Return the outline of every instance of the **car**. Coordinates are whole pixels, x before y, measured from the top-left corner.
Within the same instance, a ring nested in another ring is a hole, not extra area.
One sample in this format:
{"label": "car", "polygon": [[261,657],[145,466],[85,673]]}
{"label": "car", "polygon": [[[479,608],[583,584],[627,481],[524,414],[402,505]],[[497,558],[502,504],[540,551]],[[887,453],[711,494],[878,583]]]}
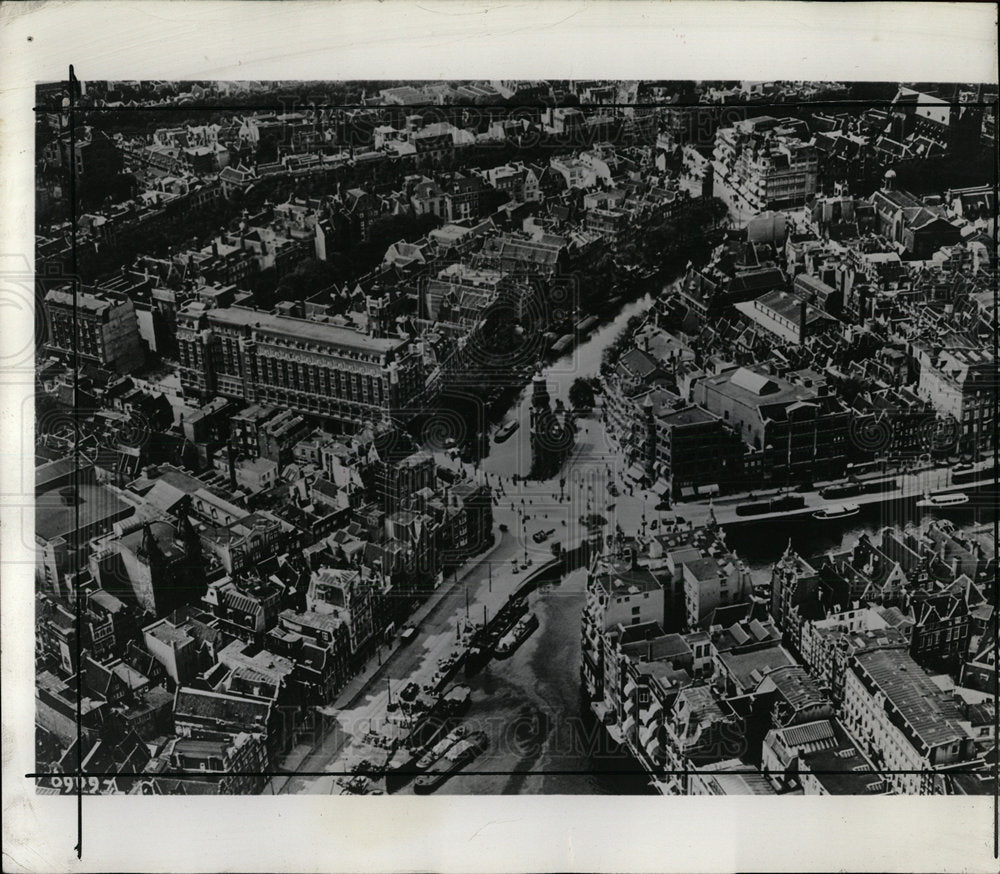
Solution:
{"label": "car", "polygon": [[534,542],[539,544],[545,541],[548,535],[543,531],[538,531],[531,536]]}
{"label": "car", "polygon": [[413,640],[417,632],[413,626],[407,625],[401,630],[400,637],[400,642],[404,644]]}
{"label": "car", "polygon": [[970,471],[974,469],[975,465],[970,462],[962,462],[956,465],[951,469],[955,473],[960,473]]}
{"label": "car", "polygon": [[507,533],[509,530],[509,526],[504,523],[499,524],[499,529],[501,533]]}

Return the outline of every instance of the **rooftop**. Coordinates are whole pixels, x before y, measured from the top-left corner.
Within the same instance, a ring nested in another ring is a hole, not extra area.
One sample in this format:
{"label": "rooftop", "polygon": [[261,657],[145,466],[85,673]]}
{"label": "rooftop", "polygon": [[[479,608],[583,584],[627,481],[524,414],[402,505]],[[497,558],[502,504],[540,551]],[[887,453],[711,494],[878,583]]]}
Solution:
{"label": "rooftop", "polygon": [[795,664],[794,660],[782,646],[771,646],[766,648],[740,652],[728,651],[719,653],[718,657],[738,685],[745,691],[754,687],[773,670]]}
{"label": "rooftop", "polygon": [[880,689],[917,738],[929,748],[965,739],[965,733],[952,714],[945,709],[946,697],[912,658],[902,649],[864,651],[856,656],[854,670],[862,672]]}
{"label": "rooftop", "polygon": [[38,495],[35,506],[35,523],[36,537],[49,541],[93,525],[107,525],[132,513],[132,506],[120,499],[116,493],[106,486],[82,483],[70,492],[59,489],[54,489]]}
{"label": "rooftop", "polygon": [[278,315],[242,307],[215,308],[208,312],[209,319],[216,324],[239,328],[246,328],[283,335],[290,335],[298,339],[348,348],[360,352],[381,354],[405,345],[404,340],[371,337],[349,329],[310,320]]}

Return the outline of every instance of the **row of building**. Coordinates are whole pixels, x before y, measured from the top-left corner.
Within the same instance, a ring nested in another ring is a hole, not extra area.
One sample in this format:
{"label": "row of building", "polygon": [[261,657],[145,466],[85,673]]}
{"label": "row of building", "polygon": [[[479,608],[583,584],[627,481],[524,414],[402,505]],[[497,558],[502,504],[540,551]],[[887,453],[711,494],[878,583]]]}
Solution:
{"label": "row of building", "polygon": [[[846,556],[806,562],[789,549],[774,570],[770,604],[745,578],[745,570],[715,529],[674,528],[597,557],[590,568],[582,636],[584,685],[595,713],[614,741],[630,752],[663,794],[803,794],[807,795],[988,794],[995,770],[994,702],[989,691],[995,678],[995,609],[983,593],[995,557],[985,558],[956,531],[935,526],[920,532],[883,531],[881,550],[864,538]],[[789,579],[814,579],[821,594],[788,610]],[[904,574],[899,560],[876,575],[872,558],[894,549],[907,551],[916,563]],[[867,572],[867,585],[859,590],[857,578]]]}

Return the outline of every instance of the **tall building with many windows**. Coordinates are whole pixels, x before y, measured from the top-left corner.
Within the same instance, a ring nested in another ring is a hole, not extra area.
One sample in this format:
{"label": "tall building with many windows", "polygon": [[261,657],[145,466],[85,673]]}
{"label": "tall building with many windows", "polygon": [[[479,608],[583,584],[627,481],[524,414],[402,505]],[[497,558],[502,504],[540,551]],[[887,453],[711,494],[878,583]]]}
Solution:
{"label": "tall building with many windows", "polygon": [[206,398],[216,395],[238,398],[253,403],[273,404],[350,426],[387,421],[392,417],[404,414],[418,403],[426,381],[421,356],[408,340],[370,337],[353,330],[326,323],[240,307],[210,308],[200,302],[191,302],[178,312],[178,339],[181,383],[185,394]]}
{"label": "tall building with many windows", "polygon": [[715,176],[727,184],[737,196],[743,199],[749,208],[758,210],[803,205],[808,197],[816,193],[818,185],[818,154],[812,140],[802,141],[800,128],[791,119],[777,120],[767,115],[738,122],[731,127],[719,129],[716,134],[714,157]]}
{"label": "tall building with many windows", "polygon": [[145,348],[140,337],[138,321],[133,303],[126,295],[84,287],[75,291],[69,286],[47,291],[44,302],[48,334],[46,344],[47,351],[69,360],[76,359],[80,365],[89,363],[120,373],[128,373],[142,366],[145,356]]}

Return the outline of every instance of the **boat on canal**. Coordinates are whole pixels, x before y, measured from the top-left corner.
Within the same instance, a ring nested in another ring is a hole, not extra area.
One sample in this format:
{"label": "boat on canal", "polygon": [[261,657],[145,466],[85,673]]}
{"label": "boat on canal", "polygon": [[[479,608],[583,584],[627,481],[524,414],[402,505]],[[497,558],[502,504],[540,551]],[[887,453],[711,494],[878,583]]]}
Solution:
{"label": "boat on canal", "polygon": [[539,626],[539,621],[535,613],[529,613],[528,616],[519,620],[512,630],[505,635],[498,643],[494,651],[495,656],[499,659],[509,658],[521,645]]}
{"label": "boat on canal", "polygon": [[861,509],[858,504],[842,504],[824,507],[813,512],[813,518],[821,520],[832,520],[846,518],[857,515]]}
{"label": "boat on canal", "polygon": [[492,651],[502,638],[511,631],[521,618],[528,613],[528,605],[525,597],[512,596],[504,605],[489,624],[489,646]]}
{"label": "boat on canal", "polygon": [[465,672],[468,677],[475,676],[488,662],[492,656],[489,634],[489,625],[484,618],[484,624],[476,630],[472,637],[465,658]]}
{"label": "boat on canal", "polygon": [[551,350],[553,354],[560,355],[567,351],[572,346],[576,339],[573,334],[565,334],[560,337],[553,345]]}
{"label": "boat on canal", "polygon": [[992,479],[994,472],[994,465],[992,460],[980,463],[966,462],[955,466],[952,470],[952,482],[955,484],[960,484],[973,482],[978,479]]}
{"label": "boat on canal", "polygon": [[427,794],[437,789],[452,776],[458,772],[482,753],[488,745],[488,738],[484,731],[476,731],[460,741],[449,749],[439,758],[427,767],[426,772],[418,777],[414,784],[414,791],[419,794]]}
{"label": "boat on canal", "polygon": [[963,505],[969,503],[969,495],[960,492],[958,493],[932,494],[925,494],[923,498],[916,503],[917,508],[945,509]]}
{"label": "boat on canal", "polygon": [[454,652],[439,661],[437,670],[432,677],[431,682],[426,688],[434,693],[440,693],[453,678],[463,664],[464,658],[462,652]]}
{"label": "boat on canal", "polygon": [[419,771],[424,771],[448,752],[451,748],[464,739],[467,731],[464,727],[458,726],[421,755],[414,764],[414,768]]}
{"label": "boat on canal", "polygon": [[[387,790],[392,790],[402,785],[416,773],[418,760],[431,748],[440,742],[454,726],[455,718],[458,714],[456,699],[460,702],[463,696],[459,693],[449,699],[449,695],[440,695],[429,709],[421,715],[415,718],[406,737],[396,746],[384,767]],[[460,690],[468,687],[455,687]]]}
{"label": "boat on canal", "polygon": [[463,685],[457,685],[448,691],[444,698],[446,710],[452,716],[456,716],[464,714],[469,708],[471,701],[471,689]]}
{"label": "boat on canal", "polygon": [[527,602],[523,597],[512,596],[491,620],[487,621],[484,613],[484,624],[478,628],[471,640],[465,659],[466,676],[475,676],[492,658],[496,647],[502,637],[512,630],[518,621],[528,611]]}
{"label": "boat on canal", "polygon": [[862,487],[860,483],[854,482],[843,482],[830,485],[821,489],[819,493],[821,498],[828,499],[833,499],[853,497],[860,495],[862,492]]}

